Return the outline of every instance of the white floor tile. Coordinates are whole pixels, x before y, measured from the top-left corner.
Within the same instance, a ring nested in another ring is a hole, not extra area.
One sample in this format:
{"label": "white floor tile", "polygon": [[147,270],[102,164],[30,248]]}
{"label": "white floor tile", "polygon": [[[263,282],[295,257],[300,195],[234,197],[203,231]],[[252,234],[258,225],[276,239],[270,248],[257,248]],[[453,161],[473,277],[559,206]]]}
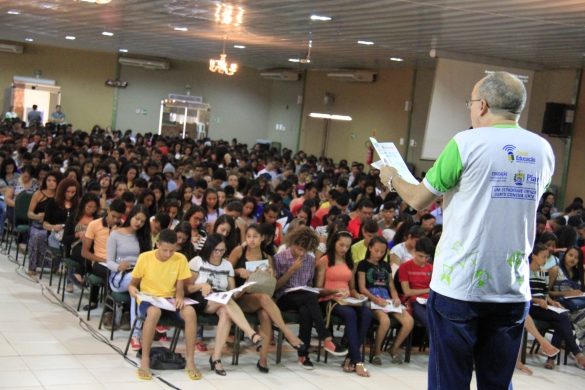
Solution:
{"label": "white floor tile", "polygon": [[90,371],[84,368],[78,369],[49,369],[45,370],[41,369],[35,369],[34,374],[42,385],[64,385],[71,384],[69,385],[79,384],[81,385],[86,384],[99,383],[99,381],[92,375]]}
{"label": "white floor tile", "polygon": [[[19,356],[9,356],[5,357],[0,357],[0,371],[13,371],[26,370],[29,368],[23,359]],[[5,347],[2,345],[0,345],[0,350]]]}
{"label": "white floor tile", "polygon": [[0,375],[0,388],[15,388],[29,386],[37,386],[42,385],[30,370],[19,370],[17,371],[3,371]]}
{"label": "white floor tile", "polygon": [[22,359],[25,362],[29,369],[33,370],[33,371],[39,368],[44,369],[71,369],[86,368],[75,356],[71,355],[54,355],[49,357],[45,356],[23,356]]}

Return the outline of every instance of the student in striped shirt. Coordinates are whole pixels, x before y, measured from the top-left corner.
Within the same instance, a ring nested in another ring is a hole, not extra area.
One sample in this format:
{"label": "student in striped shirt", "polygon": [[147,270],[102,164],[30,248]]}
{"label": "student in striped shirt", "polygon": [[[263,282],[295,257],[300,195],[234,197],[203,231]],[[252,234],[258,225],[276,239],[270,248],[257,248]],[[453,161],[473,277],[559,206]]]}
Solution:
{"label": "student in striped shirt", "polygon": [[[552,300],[548,293],[549,289],[549,279],[547,271],[542,271],[541,267],[545,264],[549,255],[548,249],[542,244],[538,243],[534,248],[530,258],[530,287],[532,296],[530,309],[529,313],[534,319],[546,321],[552,324],[554,332],[551,342],[553,346],[560,349],[561,343],[564,339],[568,347],[575,357],[575,363],[578,368],[585,369],[585,358],[573,335],[573,329],[568,316],[566,313],[558,313],[549,309],[549,306],[563,308],[560,304]],[[549,357],[545,364],[545,369],[554,369],[555,358]]]}

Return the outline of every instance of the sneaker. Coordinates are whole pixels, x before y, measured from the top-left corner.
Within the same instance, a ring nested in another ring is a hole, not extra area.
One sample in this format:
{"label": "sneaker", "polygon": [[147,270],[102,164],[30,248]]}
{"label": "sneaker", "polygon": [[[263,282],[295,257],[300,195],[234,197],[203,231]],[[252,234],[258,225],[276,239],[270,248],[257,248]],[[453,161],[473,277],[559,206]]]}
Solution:
{"label": "sneaker", "polygon": [[122,315],[120,323],[120,329],[122,330],[126,330],[126,331],[131,329],[130,320],[130,313],[126,312],[125,311]]}
{"label": "sneaker", "polygon": [[166,326],[156,326],[156,331],[159,333],[165,333],[170,330],[170,327]]}
{"label": "sneaker", "polygon": [[338,356],[345,356],[347,353],[347,349],[340,345],[338,341],[336,339],[332,338],[330,340],[326,341],[323,343],[324,347],[325,350],[333,355]]}
{"label": "sneaker", "polygon": [[141,349],[142,347],[140,339],[138,336],[134,336],[131,340],[131,349],[135,351],[137,351]]}
{"label": "sneaker", "polygon": [[313,364],[312,363],[309,358],[310,357],[301,356],[303,357],[298,357],[298,362],[302,367],[304,369],[309,370],[313,370],[314,368]]}
{"label": "sneaker", "polygon": [[[113,324],[113,313],[111,312],[109,312],[104,314],[104,320],[103,324],[106,330],[112,330]],[[115,326],[113,330],[117,330],[119,326]]]}

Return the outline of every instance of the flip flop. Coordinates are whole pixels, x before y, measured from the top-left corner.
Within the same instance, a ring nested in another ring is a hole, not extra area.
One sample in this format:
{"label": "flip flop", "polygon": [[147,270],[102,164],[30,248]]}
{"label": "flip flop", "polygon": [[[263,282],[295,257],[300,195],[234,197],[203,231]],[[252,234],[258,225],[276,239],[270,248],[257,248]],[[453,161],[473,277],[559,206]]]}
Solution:
{"label": "flip flop", "polygon": [[189,378],[189,379],[194,380],[198,380],[202,379],[202,374],[200,371],[192,369],[186,369],[185,371]]}
{"label": "flip flop", "polygon": [[556,356],[560,351],[560,350],[554,347],[553,348],[557,351],[551,354],[548,353],[544,351],[544,348],[542,352],[543,354],[544,355],[551,358]]}
{"label": "flip flop", "polygon": [[196,340],[195,347],[198,351],[203,352],[207,351],[208,350],[207,345],[202,341],[204,340],[198,339],[200,340]]}
{"label": "flip flop", "polygon": [[152,380],[152,373],[150,369],[149,370],[145,370],[140,368],[138,368],[136,372],[139,379],[144,380]]}

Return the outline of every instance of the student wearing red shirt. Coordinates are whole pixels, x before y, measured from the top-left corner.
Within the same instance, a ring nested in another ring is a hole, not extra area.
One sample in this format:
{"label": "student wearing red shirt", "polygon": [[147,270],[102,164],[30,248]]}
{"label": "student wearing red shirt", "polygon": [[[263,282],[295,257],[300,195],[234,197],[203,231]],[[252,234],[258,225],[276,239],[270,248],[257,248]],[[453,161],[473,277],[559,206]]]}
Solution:
{"label": "student wearing red shirt", "polygon": [[433,267],[428,261],[434,252],[434,246],[429,238],[424,237],[417,240],[415,247],[415,255],[412,260],[407,261],[400,266],[398,277],[403,291],[411,305],[414,318],[420,320],[428,329],[428,322],[426,310],[426,304],[422,304],[417,301],[417,297],[427,299],[429,293]]}
{"label": "student wearing red shirt", "polygon": [[[357,206],[357,213],[355,218],[351,220],[348,226],[348,230],[352,235],[354,239],[359,236],[360,228],[363,221],[367,219],[372,218],[374,206],[371,201],[367,200],[362,200]],[[381,229],[379,229],[379,235],[383,235]]]}

